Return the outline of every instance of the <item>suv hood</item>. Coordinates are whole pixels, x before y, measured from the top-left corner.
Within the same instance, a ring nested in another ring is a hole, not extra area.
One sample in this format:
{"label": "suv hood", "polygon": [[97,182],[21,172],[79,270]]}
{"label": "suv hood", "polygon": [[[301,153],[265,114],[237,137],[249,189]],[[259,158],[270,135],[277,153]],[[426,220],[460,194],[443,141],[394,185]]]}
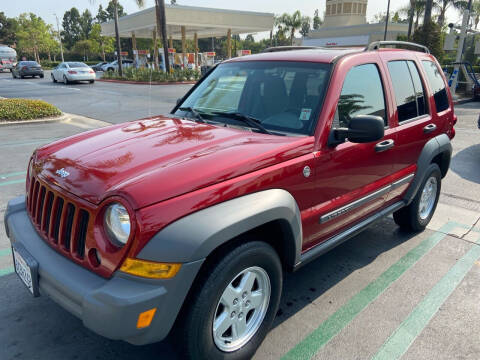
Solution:
{"label": "suv hood", "polygon": [[142,120],[86,132],[48,145],[36,151],[35,168],[40,177],[91,203],[98,204],[107,197],[117,195],[126,197],[135,209],[143,207],[250,172],[312,152],[313,146],[313,137],[292,137],[253,133],[242,129],[229,128],[195,123],[191,121],[164,117],[157,117],[149,119]]}

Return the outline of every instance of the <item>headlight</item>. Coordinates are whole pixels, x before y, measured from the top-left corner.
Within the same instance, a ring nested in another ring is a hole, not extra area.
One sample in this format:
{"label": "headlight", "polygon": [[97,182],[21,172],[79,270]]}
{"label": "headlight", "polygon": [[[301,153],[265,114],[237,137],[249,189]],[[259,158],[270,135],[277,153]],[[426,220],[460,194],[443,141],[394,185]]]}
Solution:
{"label": "headlight", "polygon": [[127,242],[130,235],[131,228],[131,224],[130,217],[127,210],[124,206],[119,203],[112,203],[107,209],[105,213],[104,223],[106,231],[111,240],[115,245],[120,246],[124,246]]}

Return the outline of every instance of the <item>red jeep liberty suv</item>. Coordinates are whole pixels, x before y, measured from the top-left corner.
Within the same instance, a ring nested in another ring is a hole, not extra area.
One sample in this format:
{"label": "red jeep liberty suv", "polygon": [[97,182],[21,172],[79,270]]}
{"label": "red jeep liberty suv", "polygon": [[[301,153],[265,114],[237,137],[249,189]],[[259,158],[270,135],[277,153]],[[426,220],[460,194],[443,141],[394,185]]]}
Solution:
{"label": "red jeep liberty suv", "polygon": [[377,42],[364,49],[274,48],[261,54],[229,60],[215,67],[182,98],[169,116],[160,116],[86,132],[37,149],[29,162],[25,196],[10,201],[5,216],[6,231],[12,245],[16,272],[34,296],[45,294],[82,320],[84,326],[107,338],[124,340],[135,345],[161,341],[173,330],[184,359],[249,359],[266,336],[275,316],[281,296],[283,272],[295,270],[360,232],[379,218],[392,214],[398,226],[413,231],[423,231],[434,213],[440,193],[441,182],[449,167],[456,120],[451,97],[439,64],[426,48],[409,43]]}

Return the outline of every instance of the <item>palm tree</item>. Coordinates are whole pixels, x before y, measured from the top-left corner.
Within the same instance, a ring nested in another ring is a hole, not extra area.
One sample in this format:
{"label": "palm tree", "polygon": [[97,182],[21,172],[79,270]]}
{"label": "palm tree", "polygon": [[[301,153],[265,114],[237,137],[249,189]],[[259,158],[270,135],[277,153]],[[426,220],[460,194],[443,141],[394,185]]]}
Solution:
{"label": "palm tree", "polygon": [[[158,35],[162,37],[163,46],[164,54],[165,68],[167,73],[170,73],[170,68],[168,48],[167,30],[166,25],[165,4],[165,0],[155,0],[156,15],[157,31]],[[176,4],[176,1],[173,3]]]}
{"label": "palm tree", "polygon": [[413,21],[414,17],[415,1],[416,0],[410,0],[410,6],[408,10],[408,16],[409,20],[408,24],[409,24],[408,28],[408,32],[407,36],[408,40],[410,40],[412,32]]}
{"label": "palm tree", "polygon": [[301,28],[302,24],[302,17],[300,11],[296,10],[292,15],[285,13],[279,18],[279,22],[285,29],[286,30],[290,31],[290,39],[291,45],[293,45],[295,33],[295,31]]}
{"label": "palm tree", "polygon": [[424,25],[426,25],[430,23],[431,21],[433,4],[433,0],[426,0],[425,9],[424,21]]}
{"label": "palm tree", "polygon": [[480,21],[480,1],[474,1],[472,4],[472,12],[471,14],[474,19],[475,28],[476,30]]}
{"label": "palm tree", "polygon": [[452,6],[456,9],[458,9],[462,7],[462,1],[454,0],[436,0],[434,4],[434,7],[436,3],[436,8],[439,9],[438,23],[442,28],[444,25],[446,12],[450,6]]}

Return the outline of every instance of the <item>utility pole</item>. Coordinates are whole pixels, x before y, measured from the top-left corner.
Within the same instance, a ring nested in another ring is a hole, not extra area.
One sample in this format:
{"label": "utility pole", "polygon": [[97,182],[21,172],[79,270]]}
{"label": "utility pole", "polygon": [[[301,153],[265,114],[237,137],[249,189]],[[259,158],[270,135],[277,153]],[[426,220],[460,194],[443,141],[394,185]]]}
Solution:
{"label": "utility pole", "polygon": [[55,12],[54,16],[55,14],[57,24],[57,28],[58,34],[60,45],[61,57],[63,63],[64,61],[63,47],[62,43],[60,31],[59,25],[59,21],[58,17]]}
{"label": "utility pole", "polygon": [[[472,0],[469,0],[467,9],[464,13],[457,51],[456,60],[455,62],[458,63],[462,61],[463,52],[467,29],[469,23],[472,4]],[[453,72],[451,76],[451,83],[450,88],[452,96],[455,96],[456,89],[458,82],[458,77],[460,64],[455,64]]]}
{"label": "utility pole", "polygon": [[384,37],[384,41],[386,40],[387,36],[388,25],[389,19],[390,2],[390,0],[388,0],[387,11],[385,25]]}

